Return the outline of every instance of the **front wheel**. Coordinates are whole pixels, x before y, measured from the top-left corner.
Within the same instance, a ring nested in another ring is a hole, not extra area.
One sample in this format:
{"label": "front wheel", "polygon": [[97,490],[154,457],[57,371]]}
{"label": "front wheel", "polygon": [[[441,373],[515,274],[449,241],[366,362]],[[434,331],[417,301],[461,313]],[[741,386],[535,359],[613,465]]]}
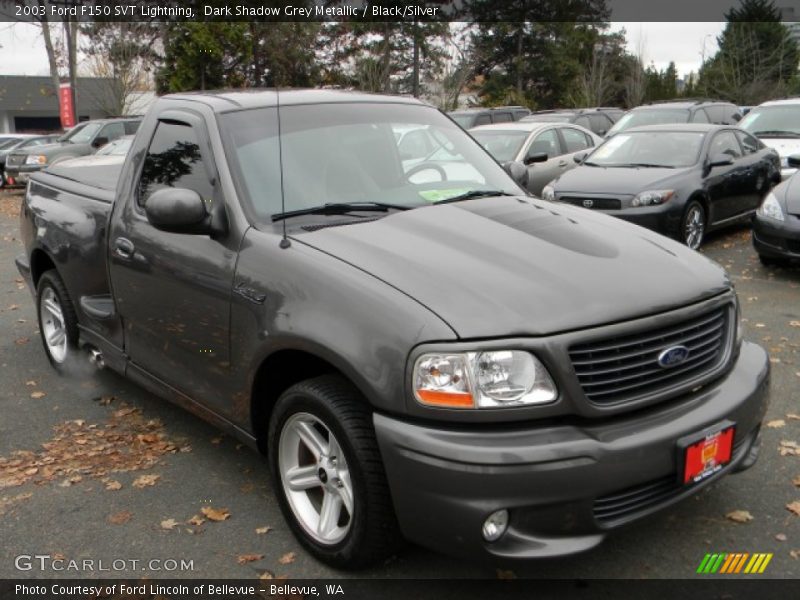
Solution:
{"label": "front wheel", "polygon": [[681,223],[681,241],[691,249],[696,250],[700,247],[703,241],[706,227],[706,213],[701,203],[695,200],[691,200],[688,204],[685,210]]}
{"label": "front wheel", "polygon": [[76,313],[63,282],[55,270],[50,270],[42,274],[37,286],[37,309],[40,333],[46,355],[52,366],[62,373],[68,362],[77,353],[78,337],[78,325]]}
{"label": "front wheel", "polygon": [[337,376],[323,376],[296,384],[281,395],[273,411],[269,428],[269,461],[272,478],[281,509],[291,528],[305,548],[322,561],[340,568],[362,568],[386,558],[398,548],[400,537],[368,405],[352,385]]}

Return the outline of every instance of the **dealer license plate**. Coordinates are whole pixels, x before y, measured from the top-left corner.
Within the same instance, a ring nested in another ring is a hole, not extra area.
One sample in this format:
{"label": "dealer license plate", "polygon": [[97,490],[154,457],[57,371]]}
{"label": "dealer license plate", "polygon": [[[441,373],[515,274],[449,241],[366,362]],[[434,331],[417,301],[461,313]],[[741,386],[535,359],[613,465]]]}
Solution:
{"label": "dealer license plate", "polygon": [[682,438],[678,442],[680,472],[680,478],[683,484],[692,484],[697,483],[713,475],[731,461],[735,425],[728,421],[703,432]]}

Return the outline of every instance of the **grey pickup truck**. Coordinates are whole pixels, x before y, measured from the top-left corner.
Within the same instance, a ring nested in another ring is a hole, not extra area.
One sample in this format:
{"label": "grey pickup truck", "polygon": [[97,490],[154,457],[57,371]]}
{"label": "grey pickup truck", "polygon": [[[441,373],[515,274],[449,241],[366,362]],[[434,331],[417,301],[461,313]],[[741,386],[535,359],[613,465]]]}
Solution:
{"label": "grey pickup truck", "polygon": [[[438,110],[411,99],[322,90],[186,93],[159,98],[143,120],[128,155],[117,164],[55,165],[31,178],[23,203],[20,223],[26,252],[16,262],[35,295],[44,350],[55,369],[66,371],[81,356],[114,370],[266,453],[275,494],[291,528],[309,551],[332,565],[354,569],[385,558],[407,539],[453,555],[499,560],[553,556],[591,549],[615,529],[671,505],[728,473],[751,467],[759,454],[759,430],[768,402],[769,361],[763,348],[742,340],[737,296],[723,268],[661,235],[607,216],[530,197],[472,138]],[[404,131],[424,129],[437,147],[424,158],[405,159],[396,146]]]}

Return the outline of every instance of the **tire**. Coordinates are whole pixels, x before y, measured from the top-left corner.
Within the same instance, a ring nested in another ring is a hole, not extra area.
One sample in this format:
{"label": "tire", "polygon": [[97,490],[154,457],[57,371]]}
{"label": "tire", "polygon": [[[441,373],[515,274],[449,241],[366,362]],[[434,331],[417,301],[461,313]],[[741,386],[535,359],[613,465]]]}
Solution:
{"label": "tire", "polygon": [[777,258],[768,257],[763,255],[759,255],[759,259],[762,265],[766,267],[776,267],[785,266],[788,261]]}
{"label": "tire", "polygon": [[0,170],[0,189],[2,189],[6,187],[7,181],[5,176],[5,172],[1,169]]}
{"label": "tire", "polygon": [[41,277],[38,283],[36,300],[40,334],[45,352],[52,366],[62,374],[70,361],[77,355],[78,347],[78,324],[76,312],[71,300],[61,279],[55,270],[47,270]]}
{"label": "tire", "polygon": [[707,217],[706,212],[702,204],[696,200],[690,200],[685,209],[681,220],[680,237],[680,241],[691,249],[696,250],[701,246],[704,239],[707,223]]}
{"label": "tire", "polygon": [[[402,540],[397,523],[368,405],[355,388],[339,376],[325,375],[296,384],[282,394],[274,407],[269,425],[269,462],[272,479],[283,515],[301,544],[318,559],[337,568],[352,569],[362,568],[386,559],[399,549]],[[295,483],[290,488],[290,476],[293,471]],[[335,518],[322,519],[323,511]]]}

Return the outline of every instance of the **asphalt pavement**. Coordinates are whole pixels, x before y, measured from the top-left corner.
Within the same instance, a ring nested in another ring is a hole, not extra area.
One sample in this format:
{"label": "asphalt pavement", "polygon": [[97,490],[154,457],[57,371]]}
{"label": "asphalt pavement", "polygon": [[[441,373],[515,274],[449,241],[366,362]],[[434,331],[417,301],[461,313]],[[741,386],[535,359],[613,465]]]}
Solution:
{"label": "asphalt pavement", "polygon": [[[21,251],[17,213],[21,193],[1,192],[0,197],[0,539],[0,578],[54,577],[289,578],[346,578],[353,574],[332,570],[305,553],[291,534],[277,507],[262,457],[202,421],[112,373],[82,366],[66,377],[57,375],[50,367],[41,348],[33,302],[12,261]],[[785,442],[800,442],[800,409],[800,268],[764,268],[752,249],[748,227],[735,227],[712,237],[702,252],[728,269],[742,301],[746,338],[763,344],[773,357],[770,405],[760,461],[750,471],[726,477],[676,506],[615,533],[593,551],[572,557],[493,565],[457,560],[411,545],[400,555],[357,576],[368,578],[691,578],[707,552],[775,553],[763,577],[800,578],[800,516],[786,507],[792,504],[800,512],[800,459]],[[63,570],[52,570],[52,559],[60,559]],[[740,510],[741,523],[725,516]],[[27,559],[42,554],[49,559]]]}

